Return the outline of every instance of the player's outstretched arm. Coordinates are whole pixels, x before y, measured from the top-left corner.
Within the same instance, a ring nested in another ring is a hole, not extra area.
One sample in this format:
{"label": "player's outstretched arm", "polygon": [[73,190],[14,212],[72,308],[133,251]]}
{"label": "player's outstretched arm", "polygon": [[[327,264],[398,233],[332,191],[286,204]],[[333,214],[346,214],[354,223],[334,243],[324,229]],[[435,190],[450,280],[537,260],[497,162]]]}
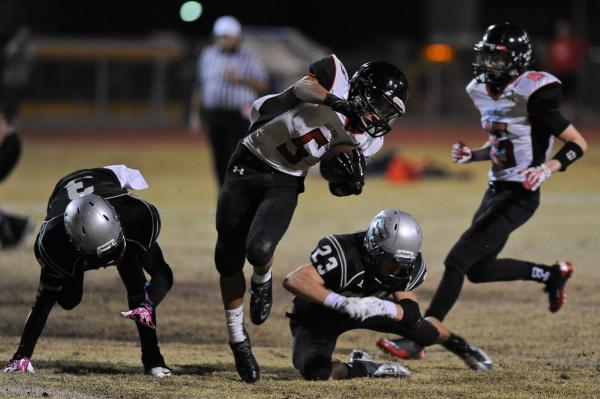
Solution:
{"label": "player's outstretched arm", "polygon": [[45,289],[40,286],[38,296],[30,314],[27,319],[18,349],[13,356],[4,369],[5,372],[34,372],[33,366],[30,360],[38,340],[45,326],[49,313],[56,302],[58,298],[58,292],[52,291]]}
{"label": "player's outstretched arm", "polygon": [[520,173],[526,178],[523,183],[524,187],[532,191],[538,190],[541,184],[550,178],[552,174],[558,171],[564,171],[574,162],[583,156],[587,149],[587,143],[584,138],[572,124],[569,124],[565,130],[558,136],[559,140],[565,143],[553,158],[544,163],[537,166],[533,166]]}

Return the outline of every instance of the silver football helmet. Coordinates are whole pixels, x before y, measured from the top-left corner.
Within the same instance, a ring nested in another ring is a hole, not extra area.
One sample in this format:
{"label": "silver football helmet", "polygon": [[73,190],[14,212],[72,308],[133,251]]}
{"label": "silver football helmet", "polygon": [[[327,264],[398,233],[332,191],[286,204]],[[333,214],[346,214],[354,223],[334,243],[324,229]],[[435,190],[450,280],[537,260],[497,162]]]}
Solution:
{"label": "silver football helmet", "polygon": [[365,272],[367,285],[387,291],[399,291],[404,290],[409,282],[411,273],[415,266],[422,242],[422,233],[419,225],[413,216],[397,209],[387,209],[380,212],[373,218],[365,235],[365,245],[367,252],[367,258]]}
{"label": "silver football helmet", "polygon": [[64,213],[64,225],[69,238],[72,244],[86,255],[92,255],[105,262],[116,261],[125,251],[125,240],[119,218],[113,206],[106,199],[94,194],[88,194],[72,200],[67,206]]}

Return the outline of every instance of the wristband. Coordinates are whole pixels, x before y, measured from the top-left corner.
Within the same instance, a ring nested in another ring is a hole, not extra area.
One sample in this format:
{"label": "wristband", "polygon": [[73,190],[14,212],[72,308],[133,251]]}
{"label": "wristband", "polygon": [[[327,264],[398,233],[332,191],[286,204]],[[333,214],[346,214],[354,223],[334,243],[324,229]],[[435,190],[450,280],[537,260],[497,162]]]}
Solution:
{"label": "wristband", "polygon": [[325,299],[323,303],[324,306],[331,309],[338,309],[344,301],[346,301],[347,297],[338,294],[334,292],[331,292]]}
{"label": "wristband", "polygon": [[390,318],[397,318],[397,308],[396,303],[386,300],[382,300],[384,308],[385,308]]}
{"label": "wristband", "polygon": [[576,143],[572,141],[569,141],[557,152],[553,158],[561,163],[560,171],[565,171],[569,165],[577,160],[583,156],[583,151],[581,147]]}

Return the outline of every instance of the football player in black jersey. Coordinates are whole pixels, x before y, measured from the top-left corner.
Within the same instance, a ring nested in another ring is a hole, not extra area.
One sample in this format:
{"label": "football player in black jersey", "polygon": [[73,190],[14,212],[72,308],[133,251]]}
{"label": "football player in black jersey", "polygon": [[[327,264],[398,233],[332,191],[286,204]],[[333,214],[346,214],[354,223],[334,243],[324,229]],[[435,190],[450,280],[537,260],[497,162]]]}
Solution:
{"label": "football player in black jersey", "polygon": [[[425,316],[442,322],[460,295],[465,275],[473,283],[501,281],[528,280],[543,284],[548,297],[550,312],[559,312],[565,301],[565,285],[574,270],[572,263],[564,260],[549,264],[506,258],[498,258],[511,233],[533,216],[540,202],[540,186],[556,172],[563,172],[573,163],[583,156],[587,148],[587,142],[579,132],[560,112],[561,82],[548,72],[529,69],[532,59],[532,48],[528,34],[523,28],[509,23],[491,25],[475,47],[474,78],[465,89],[481,115],[481,124],[489,141],[481,148],[473,150],[460,141],[452,147],[452,161],[463,165],[475,161],[491,161],[492,165],[488,174],[489,184],[479,208],[474,215],[471,225],[458,240],[446,257],[444,274]],[[421,350],[414,342],[402,340],[386,340],[391,352],[410,355]],[[555,139],[563,143],[561,147],[550,159],[552,147]]]}
{"label": "football player in black jersey", "polygon": [[[58,182],[48,201],[47,215],[42,225],[34,246],[36,256],[41,268],[40,282],[35,303],[27,319],[19,346],[4,372],[35,372],[30,359],[53,305],[57,302],[63,309],[70,310],[79,304],[82,298],[84,273],[89,270],[115,265],[125,286],[130,310],[120,314],[124,317],[135,320],[141,342],[142,362],[146,373],[160,378],[170,376],[171,372],[160,353],[156,332],[156,308],[171,288],[173,280],[172,270],[165,261],[160,247],[156,241],[160,231],[160,218],[157,209],[150,203],[128,192],[128,188],[139,190],[147,188],[147,184],[140,172],[121,165],[79,170],[64,177]],[[152,277],[147,281],[144,271]]]}
{"label": "football player in black jersey", "polygon": [[[399,68],[385,62],[370,62],[363,65],[350,80],[344,66],[334,54],[311,63],[309,73],[284,92],[259,98],[253,104],[251,125],[248,133],[240,142],[230,160],[224,183],[219,195],[216,218],[218,237],[215,249],[215,264],[220,276],[220,286],[225,312],[230,344],[238,373],[245,382],[253,383],[260,378],[259,366],[252,353],[249,336],[244,327],[243,299],[246,288],[243,266],[247,258],[253,269],[250,287],[250,320],[258,325],[266,321],[272,307],[272,286],[271,269],[274,252],[290,223],[297,204],[298,195],[304,191],[304,179],[310,167],[317,164],[329,154],[344,178],[338,181],[339,174],[330,174],[336,179],[329,182],[331,192],[338,196],[360,194],[364,183],[365,158],[377,152],[383,144],[383,135],[390,131],[390,122],[404,114],[408,91],[408,83]],[[342,146],[350,147],[349,151],[331,154]]]}
{"label": "football player in black jersey", "polygon": [[410,375],[409,371],[397,363],[380,363],[375,361],[365,352],[356,350],[352,352],[349,362],[345,363],[332,358],[337,339],[344,332],[355,329],[364,329],[394,333],[414,339],[423,346],[441,343],[460,357],[471,366],[486,371],[491,368],[491,361],[481,349],[467,342],[461,337],[451,333],[440,323],[435,325],[422,319],[415,295],[412,291],[424,281],[426,274],[426,267],[421,251],[421,228],[411,215],[396,209],[380,211],[372,220],[367,230],[355,233],[330,235],[322,239],[311,255],[309,264],[301,267],[287,276],[283,284],[286,289],[295,295],[293,311],[289,315],[293,341],[293,364],[305,379],[311,380],[340,379],[360,377],[396,377]]}

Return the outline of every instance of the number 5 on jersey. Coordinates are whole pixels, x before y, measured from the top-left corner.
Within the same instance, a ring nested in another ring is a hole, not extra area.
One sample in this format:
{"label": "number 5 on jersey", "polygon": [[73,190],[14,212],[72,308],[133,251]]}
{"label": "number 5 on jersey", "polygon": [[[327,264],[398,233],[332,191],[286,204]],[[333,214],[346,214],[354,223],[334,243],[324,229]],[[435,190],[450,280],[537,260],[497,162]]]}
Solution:
{"label": "number 5 on jersey", "polygon": [[[318,248],[311,254],[311,259],[313,262],[313,264],[317,266],[317,272],[321,275],[325,274],[339,265],[337,259],[333,256],[327,257],[328,254],[329,256],[332,252],[332,249],[330,245],[325,245]],[[327,258],[325,264],[323,264],[325,256]]]}
{"label": "number 5 on jersey", "polygon": [[329,142],[320,129],[317,128],[301,136],[291,140],[292,144],[296,148],[296,152],[292,154],[289,150],[286,142],[278,146],[277,149],[287,161],[294,165],[298,163],[310,154],[303,146],[313,140],[318,144],[318,148],[325,146]]}

